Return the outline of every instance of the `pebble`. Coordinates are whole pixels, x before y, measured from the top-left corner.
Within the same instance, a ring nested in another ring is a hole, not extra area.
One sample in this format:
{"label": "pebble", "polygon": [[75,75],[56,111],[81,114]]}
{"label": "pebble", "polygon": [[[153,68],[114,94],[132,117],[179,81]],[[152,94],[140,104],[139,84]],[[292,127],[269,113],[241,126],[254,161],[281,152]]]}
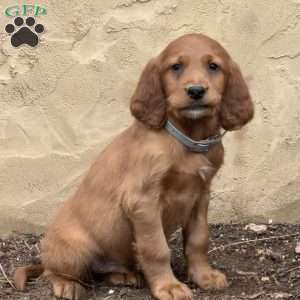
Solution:
{"label": "pebble", "polygon": [[109,295],[112,295],[114,292],[114,290],[110,289],[108,292]]}
{"label": "pebble", "polygon": [[261,279],[261,281],[265,282],[270,280],[271,279],[267,276],[263,276]]}
{"label": "pebble", "polygon": [[248,229],[253,231],[257,233],[261,233],[266,231],[267,229],[267,225],[261,224],[262,225],[258,225],[256,224],[253,223],[246,225],[245,228],[247,231]]}

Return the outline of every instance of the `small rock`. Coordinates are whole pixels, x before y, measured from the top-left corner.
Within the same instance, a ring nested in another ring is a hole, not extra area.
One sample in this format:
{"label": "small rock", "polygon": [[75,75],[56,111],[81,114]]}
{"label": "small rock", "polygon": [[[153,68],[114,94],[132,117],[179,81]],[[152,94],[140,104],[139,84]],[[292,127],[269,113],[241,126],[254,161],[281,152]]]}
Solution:
{"label": "small rock", "polygon": [[266,231],[267,229],[267,225],[261,224],[262,225],[258,225],[256,224],[252,223],[245,226],[246,231],[247,230],[249,229],[257,233],[261,233]]}
{"label": "small rock", "polygon": [[256,249],[256,250],[257,255],[261,256],[259,255],[264,255],[265,254],[265,250],[263,249]]}
{"label": "small rock", "polygon": [[109,295],[112,295],[114,292],[114,290],[110,289],[108,292]]}
{"label": "small rock", "polygon": [[3,258],[5,255],[5,253],[1,251],[0,252],[0,258]]}
{"label": "small rock", "polygon": [[270,280],[271,279],[267,276],[263,276],[261,279],[261,281],[266,282]]}
{"label": "small rock", "polygon": [[295,249],[295,253],[298,254],[300,254],[300,242],[297,242]]}

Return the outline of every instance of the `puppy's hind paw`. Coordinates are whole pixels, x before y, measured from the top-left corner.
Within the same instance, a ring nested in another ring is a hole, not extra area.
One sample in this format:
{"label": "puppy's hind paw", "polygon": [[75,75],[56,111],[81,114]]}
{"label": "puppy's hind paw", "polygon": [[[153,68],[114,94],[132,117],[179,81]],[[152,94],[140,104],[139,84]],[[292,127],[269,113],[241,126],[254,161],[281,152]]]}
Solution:
{"label": "puppy's hind paw", "polygon": [[74,300],[85,300],[86,298],[86,291],[84,287],[78,283],[74,281],[71,281],[63,279],[57,279],[54,281],[52,281],[53,287],[53,292],[55,297],[59,299]]}

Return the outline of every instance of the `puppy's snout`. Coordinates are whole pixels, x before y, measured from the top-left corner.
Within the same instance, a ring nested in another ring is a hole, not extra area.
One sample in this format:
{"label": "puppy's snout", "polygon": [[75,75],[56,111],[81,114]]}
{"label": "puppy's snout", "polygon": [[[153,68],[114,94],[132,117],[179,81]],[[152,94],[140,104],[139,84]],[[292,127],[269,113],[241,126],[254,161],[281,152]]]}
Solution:
{"label": "puppy's snout", "polygon": [[189,97],[195,100],[198,100],[202,98],[206,92],[207,90],[208,89],[200,85],[196,85],[194,86],[190,86],[185,89],[185,90]]}

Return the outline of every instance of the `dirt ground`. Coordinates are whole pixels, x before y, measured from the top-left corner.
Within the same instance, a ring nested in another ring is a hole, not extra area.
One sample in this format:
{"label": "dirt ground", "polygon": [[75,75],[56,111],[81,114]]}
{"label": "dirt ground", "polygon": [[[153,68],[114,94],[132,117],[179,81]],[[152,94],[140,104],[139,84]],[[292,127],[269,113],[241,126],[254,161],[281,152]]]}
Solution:
{"label": "dirt ground", "polygon": [[[268,226],[266,231],[259,233],[246,229],[244,224],[219,224],[210,226],[211,237],[210,252],[210,259],[213,265],[224,271],[227,275],[231,286],[223,292],[204,292],[186,280],[180,233],[176,234],[171,240],[170,244],[173,252],[172,259],[172,266],[179,279],[189,284],[194,294],[194,299],[212,300],[243,299],[300,299],[300,254],[295,253],[296,244],[300,241],[300,225],[273,224]],[[26,292],[22,293],[18,292],[11,287],[6,277],[11,278],[15,267],[29,263],[35,263],[39,261],[39,251],[38,244],[40,236],[25,234],[13,234],[0,239],[0,300],[17,299],[32,300],[51,299],[51,290],[49,284],[43,280],[39,279],[28,283]],[[148,288],[138,289],[126,287],[107,286],[102,282],[92,282],[88,294],[88,299],[103,299],[107,300],[122,299],[151,299]]]}

